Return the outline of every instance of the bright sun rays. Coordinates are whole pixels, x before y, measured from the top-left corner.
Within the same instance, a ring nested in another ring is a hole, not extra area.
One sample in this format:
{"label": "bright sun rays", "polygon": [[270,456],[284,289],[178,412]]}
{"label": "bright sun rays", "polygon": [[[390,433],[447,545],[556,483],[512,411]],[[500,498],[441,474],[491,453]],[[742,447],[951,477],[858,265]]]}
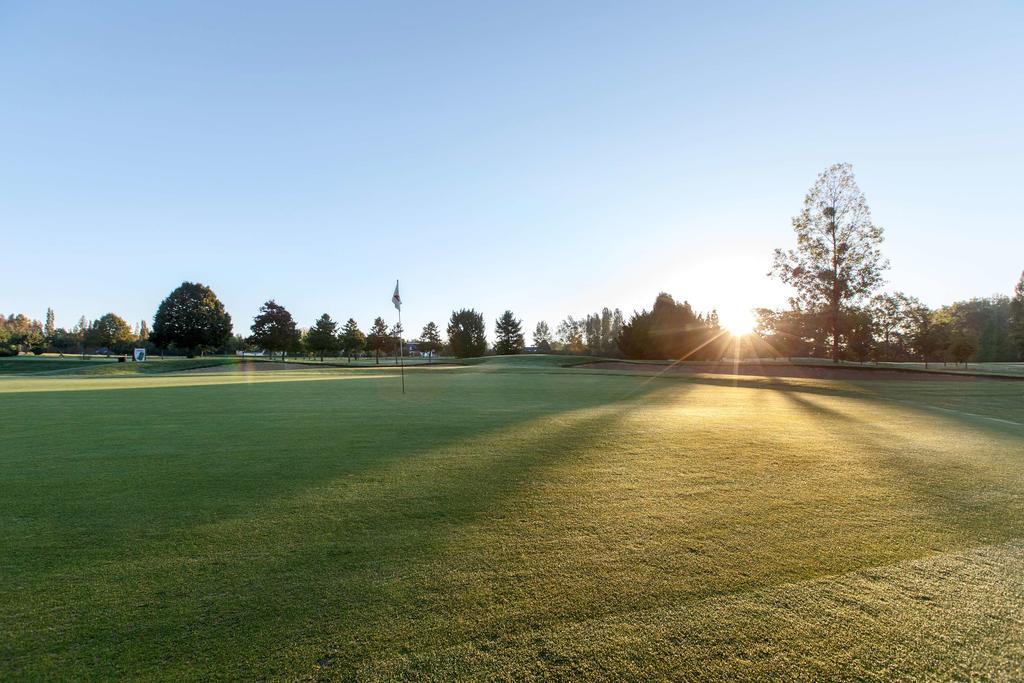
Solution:
{"label": "bright sun rays", "polygon": [[741,336],[749,334],[753,331],[756,325],[756,319],[753,310],[735,309],[720,312],[719,317],[721,327],[726,330],[734,336]]}

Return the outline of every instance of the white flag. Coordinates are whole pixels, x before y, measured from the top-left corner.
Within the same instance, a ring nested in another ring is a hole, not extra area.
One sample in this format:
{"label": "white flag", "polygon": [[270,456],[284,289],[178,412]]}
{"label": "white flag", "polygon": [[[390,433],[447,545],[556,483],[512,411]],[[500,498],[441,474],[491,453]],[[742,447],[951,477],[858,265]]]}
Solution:
{"label": "white flag", "polygon": [[396,309],[401,310],[401,299],[399,291],[399,283],[396,279],[396,284],[393,296],[392,301]]}

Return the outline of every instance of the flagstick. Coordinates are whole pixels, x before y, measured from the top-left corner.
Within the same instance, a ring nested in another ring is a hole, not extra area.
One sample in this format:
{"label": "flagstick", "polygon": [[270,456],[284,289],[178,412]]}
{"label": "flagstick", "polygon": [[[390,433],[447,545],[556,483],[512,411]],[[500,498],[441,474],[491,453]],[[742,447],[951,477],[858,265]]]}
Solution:
{"label": "flagstick", "polygon": [[[404,373],[404,345],[402,342],[401,333],[400,331],[398,342],[399,342],[400,358],[400,367],[402,387],[402,393],[405,394]],[[401,308],[399,308],[399,329],[402,330],[401,321]]]}

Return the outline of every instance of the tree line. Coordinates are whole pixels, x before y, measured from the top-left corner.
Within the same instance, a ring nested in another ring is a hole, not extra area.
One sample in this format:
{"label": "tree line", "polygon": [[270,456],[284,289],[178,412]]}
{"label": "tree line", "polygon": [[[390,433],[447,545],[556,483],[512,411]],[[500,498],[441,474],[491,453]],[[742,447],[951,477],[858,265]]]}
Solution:
{"label": "tree line", "polygon": [[[421,352],[471,358],[487,353],[516,354],[526,351],[616,356],[640,359],[716,359],[738,350],[753,356],[811,357],[858,361],[991,362],[1024,360],[1024,273],[1011,294],[956,302],[933,310],[905,292],[880,292],[889,263],[880,252],[885,230],[874,224],[868,204],[856,182],[850,164],[834,164],[821,173],[805,197],[802,210],[792,220],[797,246],[788,250],[776,249],[770,274],[794,290],[787,309],[758,309],[756,334],[739,346],[720,327],[717,312],[700,313],[662,291],[649,310],[634,311],[627,322],[619,309],[609,309],[579,317],[567,316],[552,330],[546,321],[538,321],[532,336],[533,347],[526,347],[521,321],[508,309],[495,322],[496,341],[489,347],[483,315],[472,308],[452,311],[443,340],[437,324],[428,322],[415,342]],[[112,312],[90,322],[83,317],[71,330],[55,328],[52,308],[43,323],[21,314],[0,315],[0,356],[28,352],[125,352],[134,346],[189,355],[208,352],[225,353],[257,349],[276,354],[342,355],[350,359],[364,355],[377,359],[398,352],[404,330],[378,316],[365,334],[351,317],[341,326],[325,312],[307,329],[300,329],[289,311],[272,299],[262,305],[245,337],[232,333],[232,320],[212,290],[204,284],[184,282],[159,305],[150,331],[145,320],[133,326]]]}

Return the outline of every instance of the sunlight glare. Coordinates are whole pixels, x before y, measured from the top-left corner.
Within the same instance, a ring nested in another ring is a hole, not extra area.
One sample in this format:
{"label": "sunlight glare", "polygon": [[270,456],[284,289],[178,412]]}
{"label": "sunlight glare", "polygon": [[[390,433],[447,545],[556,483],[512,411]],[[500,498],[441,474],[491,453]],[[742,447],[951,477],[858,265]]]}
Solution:
{"label": "sunlight glare", "polygon": [[737,310],[724,312],[720,314],[720,325],[734,336],[738,337],[752,333],[756,325],[756,319],[752,311],[746,310]]}

